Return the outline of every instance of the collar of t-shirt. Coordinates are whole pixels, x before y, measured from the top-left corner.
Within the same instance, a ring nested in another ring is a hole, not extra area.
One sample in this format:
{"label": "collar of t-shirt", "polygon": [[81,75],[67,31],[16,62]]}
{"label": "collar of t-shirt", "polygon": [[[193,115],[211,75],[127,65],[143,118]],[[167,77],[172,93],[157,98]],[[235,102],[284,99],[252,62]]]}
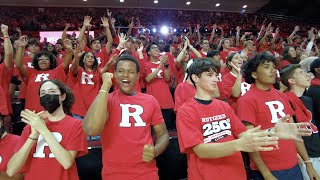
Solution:
{"label": "collar of t-shirt", "polygon": [[204,100],[198,99],[194,97],[195,100],[200,104],[207,105],[211,104],[212,100]]}

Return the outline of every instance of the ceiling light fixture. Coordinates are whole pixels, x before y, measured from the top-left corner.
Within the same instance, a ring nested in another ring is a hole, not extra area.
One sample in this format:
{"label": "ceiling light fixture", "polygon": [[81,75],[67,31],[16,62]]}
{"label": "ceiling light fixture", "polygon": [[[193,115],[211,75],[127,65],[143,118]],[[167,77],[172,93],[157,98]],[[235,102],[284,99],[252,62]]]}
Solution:
{"label": "ceiling light fixture", "polygon": [[125,2],[123,1],[125,0],[120,0],[121,3]]}
{"label": "ceiling light fixture", "polygon": [[154,3],[157,4],[158,2],[158,0],[154,0]]}
{"label": "ceiling light fixture", "polygon": [[187,0],[186,5],[190,5],[191,3],[192,2],[188,1]]}
{"label": "ceiling light fixture", "polygon": [[244,5],[243,8],[247,8],[247,5]]}
{"label": "ceiling light fixture", "polygon": [[219,7],[220,5],[220,3],[218,3],[214,6]]}

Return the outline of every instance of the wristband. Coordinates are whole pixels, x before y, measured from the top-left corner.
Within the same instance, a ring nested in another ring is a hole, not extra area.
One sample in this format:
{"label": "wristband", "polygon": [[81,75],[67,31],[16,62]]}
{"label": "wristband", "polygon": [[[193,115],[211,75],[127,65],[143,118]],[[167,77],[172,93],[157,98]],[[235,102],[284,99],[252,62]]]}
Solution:
{"label": "wristband", "polygon": [[3,39],[9,38],[9,36],[3,36]]}
{"label": "wristband", "polygon": [[29,139],[33,140],[37,140],[39,139],[35,138],[28,137]]}
{"label": "wristband", "polygon": [[304,164],[308,163],[312,163],[312,161],[311,160],[307,160],[302,162],[306,163]]}
{"label": "wristband", "polygon": [[192,49],[194,47],[191,45],[190,44],[189,49]]}
{"label": "wristband", "polygon": [[99,90],[99,92],[102,92],[108,95],[109,93],[105,90]]}

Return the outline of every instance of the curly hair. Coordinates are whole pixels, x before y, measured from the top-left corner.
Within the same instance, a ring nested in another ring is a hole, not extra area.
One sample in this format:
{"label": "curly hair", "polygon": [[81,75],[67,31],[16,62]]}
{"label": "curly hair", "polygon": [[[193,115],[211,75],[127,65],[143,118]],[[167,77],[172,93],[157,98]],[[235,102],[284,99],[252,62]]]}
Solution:
{"label": "curly hair", "polygon": [[44,55],[45,56],[47,56],[50,60],[50,67],[49,69],[51,70],[57,67],[57,60],[55,56],[55,55],[52,54],[52,53],[45,51],[41,52],[40,52],[35,55],[32,61],[32,65],[34,68],[35,69],[39,71],[41,70],[38,63],[39,62],[39,58]]}
{"label": "curly hair", "polygon": [[[85,52],[81,57],[79,61],[79,66],[83,68],[84,70],[85,63],[84,65],[84,60],[87,54],[92,52]],[[92,54],[94,58],[94,62],[92,68],[92,70],[96,71],[97,69],[98,71],[98,65],[99,67],[98,61],[95,55],[92,53]]]}
{"label": "curly hair", "polygon": [[63,83],[57,80],[53,79],[49,80],[46,80],[42,82],[39,88],[39,92],[38,93],[40,96],[40,90],[43,84],[50,82],[56,85],[59,89],[61,93],[61,95],[66,94],[66,98],[65,99],[62,103],[64,112],[67,114],[70,114],[71,112],[71,108],[75,101],[74,95],[71,89]]}
{"label": "curly hair", "polygon": [[245,62],[242,68],[243,75],[247,83],[251,84],[255,82],[255,79],[252,77],[252,73],[256,71],[259,65],[260,65],[266,62],[273,62],[276,66],[277,64],[277,62],[274,56],[270,55],[269,52],[265,51],[265,52],[257,54],[252,58]]}

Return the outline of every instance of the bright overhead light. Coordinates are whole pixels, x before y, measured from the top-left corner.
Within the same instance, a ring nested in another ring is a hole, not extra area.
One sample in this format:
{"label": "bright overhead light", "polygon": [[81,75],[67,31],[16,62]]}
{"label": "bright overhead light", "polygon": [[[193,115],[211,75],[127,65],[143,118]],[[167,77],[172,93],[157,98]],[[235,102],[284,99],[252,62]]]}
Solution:
{"label": "bright overhead light", "polygon": [[88,0],[82,0],[86,2]]}
{"label": "bright overhead light", "polygon": [[188,1],[187,0],[186,5],[190,5],[191,3],[192,2]]}
{"label": "bright overhead light", "polygon": [[220,3],[218,3],[214,6],[219,7],[220,5]]}
{"label": "bright overhead light", "polygon": [[152,32],[156,33],[156,31],[157,31],[155,27],[154,29],[153,27]]}
{"label": "bright overhead light", "polygon": [[247,5],[244,5],[243,8],[247,8]]}
{"label": "bright overhead light", "polygon": [[120,0],[120,2],[124,2],[124,0]]}
{"label": "bright overhead light", "polygon": [[158,0],[154,0],[154,3],[158,3]]}
{"label": "bright overhead light", "polygon": [[169,28],[166,26],[162,26],[160,30],[161,34],[166,35],[169,33]]}

